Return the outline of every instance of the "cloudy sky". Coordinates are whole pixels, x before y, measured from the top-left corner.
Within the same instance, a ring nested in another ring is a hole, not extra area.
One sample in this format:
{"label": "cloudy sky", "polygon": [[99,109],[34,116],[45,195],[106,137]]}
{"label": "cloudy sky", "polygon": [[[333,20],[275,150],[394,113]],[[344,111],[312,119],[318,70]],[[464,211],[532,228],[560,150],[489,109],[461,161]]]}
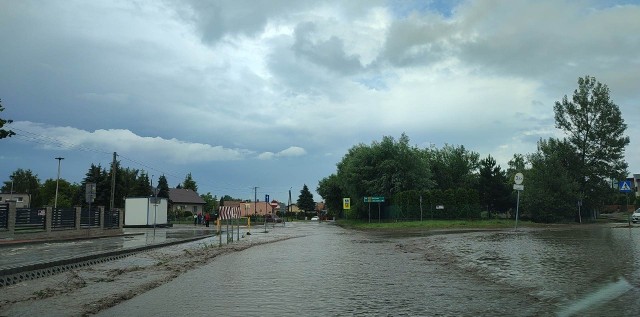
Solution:
{"label": "cloudy sky", "polygon": [[334,1],[234,0],[230,1],[166,0],[106,1],[62,0],[58,1],[0,0],[0,97],[5,108],[0,117],[15,120],[10,126],[18,135],[0,142],[0,180],[5,182],[16,168],[30,169],[43,181],[57,176],[57,157],[63,157],[60,177],[79,184],[92,163],[107,167],[116,151],[123,166],[144,170],[156,180],[163,173],[174,187],[191,172],[201,192],[252,199],[256,185],[259,199],[267,195],[286,202],[290,187],[295,201],[304,183],[314,191],[319,180],[335,172],[337,164],[352,145],[380,140],[385,134],[398,138],[404,131],[418,147],[461,145],[484,156],[493,155],[504,168],[514,153],[533,153],[538,139],[563,135],[554,126],[553,103],[576,90],[578,77],[590,75],[609,86],[612,100],[619,106],[626,121],[631,142],[625,153],[631,172],[640,173],[640,1],[564,0],[510,1]]}

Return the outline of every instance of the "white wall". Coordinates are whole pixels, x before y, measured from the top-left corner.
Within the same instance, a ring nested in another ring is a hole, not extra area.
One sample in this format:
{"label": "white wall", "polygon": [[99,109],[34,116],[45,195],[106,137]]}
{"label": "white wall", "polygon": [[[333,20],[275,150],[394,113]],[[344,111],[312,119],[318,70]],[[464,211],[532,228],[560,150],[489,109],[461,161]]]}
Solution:
{"label": "white wall", "polygon": [[153,203],[151,199],[146,197],[140,198],[126,198],[125,203],[125,213],[124,226],[139,226],[146,225],[150,226],[154,224],[154,216],[155,218],[155,224],[160,225],[167,224],[167,213],[168,203],[166,198],[158,198],[159,201],[156,207]]}

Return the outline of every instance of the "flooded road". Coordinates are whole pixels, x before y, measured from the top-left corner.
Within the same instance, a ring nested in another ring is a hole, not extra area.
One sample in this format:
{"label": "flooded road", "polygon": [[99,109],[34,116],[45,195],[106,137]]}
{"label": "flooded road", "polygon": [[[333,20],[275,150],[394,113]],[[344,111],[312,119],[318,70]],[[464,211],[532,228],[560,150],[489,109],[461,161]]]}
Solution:
{"label": "flooded road", "polygon": [[179,225],[173,228],[124,228],[125,235],[90,239],[81,239],[62,241],[13,245],[13,244],[0,245],[0,251],[3,255],[0,259],[0,269],[23,266],[37,263],[61,260],[77,257],[78,255],[99,254],[104,252],[137,248],[150,245],[161,244],[190,238],[214,235],[214,228],[209,228]]}
{"label": "flooded road", "polygon": [[102,312],[98,316],[134,315],[139,316],[171,316],[175,315],[206,316],[214,315],[235,316],[340,316],[344,315],[447,316],[499,315],[504,316],[640,316],[639,281],[640,229],[588,226],[568,229],[456,233],[452,234],[383,234],[354,232],[326,224],[296,224],[287,225],[287,230],[296,231],[304,236],[248,249],[221,257],[166,284]]}

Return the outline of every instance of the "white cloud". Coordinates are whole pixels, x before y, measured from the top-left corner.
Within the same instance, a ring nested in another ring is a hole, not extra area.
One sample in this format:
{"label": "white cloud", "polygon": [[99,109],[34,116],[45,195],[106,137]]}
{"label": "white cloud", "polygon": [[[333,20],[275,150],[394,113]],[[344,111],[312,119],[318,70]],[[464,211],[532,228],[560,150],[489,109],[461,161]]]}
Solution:
{"label": "white cloud", "polygon": [[291,147],[276,153],[272,152],[264,152],[258,155],[257,158],[261,160],[267,160],[280,157],[294,157],[303,156],[307,154],[306,150],[303,148],[295,146],[291,146]]}
{"label": "white cloud", "polygon": [[108,152],[120,152],[129,156],[155,157],[177,164],[186,164],[202,162],[240,160],[245,158],[253,152],[245,149],[232,149],[208,144],[188,142],[176,139],[166,139],[159,137],[148,137],[136,135],[129,130],[123,129],[96,130],[92,132],[69,127],[54,127],[42,124],[25,121],[21,121],[12,123],[12,128],[16,130],[23,140],[38,143],[45,149],[54,149]]}

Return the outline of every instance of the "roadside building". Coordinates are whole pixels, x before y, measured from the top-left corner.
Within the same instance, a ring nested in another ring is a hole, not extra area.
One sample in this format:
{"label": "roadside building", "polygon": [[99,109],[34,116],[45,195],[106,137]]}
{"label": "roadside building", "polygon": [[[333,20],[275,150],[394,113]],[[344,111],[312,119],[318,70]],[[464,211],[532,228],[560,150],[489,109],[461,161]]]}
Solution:
{"label": "roadside building", "polygon": [[0,203],[3,203],[10,200],[16,202],[16,208],[31,208],[30,195],[28,194],[21,193],[17,193],[13,192],[15,193],[0,193]]}
{"label": "roadside building", "polygon": [[170,206],[169,209],[174,211],[182,211],[180,212],[189,211],[195,215],[200,213],[204,213],[204,209],[206,202],[199,196],[197,192],[188,189],[169,188],[169,202]]}

